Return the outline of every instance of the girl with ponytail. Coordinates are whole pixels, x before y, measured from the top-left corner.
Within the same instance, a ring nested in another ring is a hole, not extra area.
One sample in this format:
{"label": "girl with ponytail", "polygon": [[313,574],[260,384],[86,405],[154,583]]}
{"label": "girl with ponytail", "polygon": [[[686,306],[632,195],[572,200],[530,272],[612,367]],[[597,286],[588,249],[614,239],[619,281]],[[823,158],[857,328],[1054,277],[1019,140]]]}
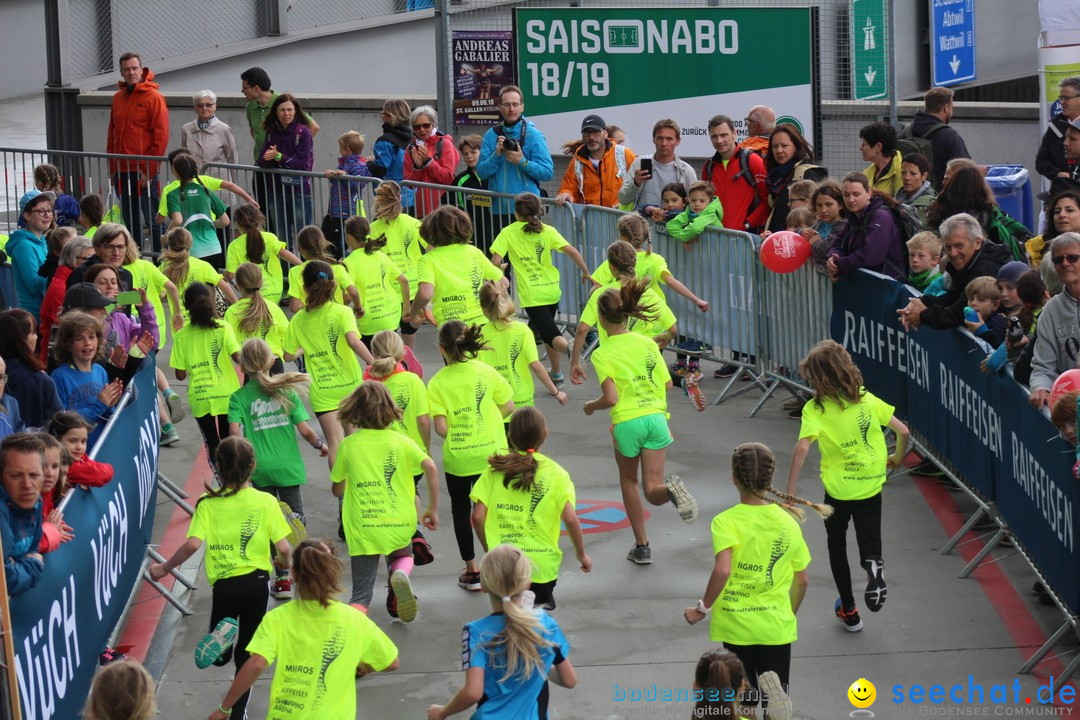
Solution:
{"label": "girl with ponytail", "polygon": [[[748,685],[743,664],[735,654],[727,650],[715,650],[704,654],[700,657],[695,668],[693,686],[695,705],[690,718],[720,717],[735,718],[740,716],[740,706],[744,699],[751,700],[751,704],[756,704],[756,695],[747,693]],[[767,699],[770,720],[790,720],[792,713],[791,702],[780,683],[775,671],[767,671],[758,677],[759,690]]]}
{"label": "girl with ponytail", "polygon": [[[392,180],[385,180],[376,188],[373,206],[373,219],[368,235],[376,238],[385,236],[387,241],[382,250],[406,278],[409,286],[409,302],[415,297],[418,287],[417,265],[422,254],[429,246],[421,232],[421,221],[403,212],[402,205],[402,187]],[[413,347],[416,328],[404,318],[399,326],[407,347]]]}
{"label": "girl with ponytail", "polygon": [[281,259],[292,265],[299,265],[301,260],[287,249],[286,243],[280,240],[272,233],[265,231],[265,218],[256,205],[244,204],[235,209],[233,221],[238,234],[227,247],[225,263],[225,279],[232,281],[241,264],[247,262],[254,264],[262,269],[265,283],[260,291],[269,304],[278,305],[283,291],[283,277]]}
{"label": "girl with ponytail", "polygon": [[251,338],[261,339],[267,343],[275,359],[269,372],[276,374],[285,372],[282,360],[293,360],[292,356],[284,353],[283,344],[289,321],[277,303],[270,303],[263,294],[264,286],[263,271],[259,265],[245,262],[237,266],[234,278],[241,299],[227,309],[224,316],[225,322],[232,326],[238,342],[242,343]]}
{"label": "girl with ponytail", "polygon": [[472,515],[473,525],[483,548],[512,542],[527,556],[535,568],[530,587],[537,606],[549,611],[555,609],[556,604],[553,595],[563,554],[559,546],[561,523],[565,524],[582,572],[590,573],[592,561],[585,551],[583,534],[575,510],[575,488],[568,473],[557,463],[538,451],[548,435],[544,416],[535,407],[522,407],[515,411],[508,425],[509,452],[491,456],[486,469],[474,487],[470,497],[475,503]]}
{"label": "girl with ponytail", "polygon": [[193,237],[192,256],[202,259],[216,269],[224,266],[223,248],[215,230],[230,226],[228,209],[217,193],[210,191],[199,178],[197,160],[187,152],[171,154],[170,164],[179,187],[167,194],[166,204],[171,229],[182,228],[189,230]]}
{"label": "girl with ponytail", "polygon": [[551,364],[551,376],[556,385],[562,386],[561,356],[569,351],[569,343],[556,324],[555,317],[561,297],[560,272],[552,263],[551,251],[557,251],[570,257],[579,269],[583,282],[594,282],[578,250],[567,242],[555,228],[542,222],[543,207],[538,196],[531,193],[520,193],[515,198],[515,221],[499,233],[491,247],[492,261],[496,266],[504,267],[503,259],[507,258],[516,271],[518,299],[529,318],[529,327],[546,343]]}
{"label": "girl with ponytail", "polygon": [[381,331],[397,329],[407,319],[410,299],[410,290],[408,278],[383,251],[387,243],[386,235],[375,236],[371,234],[371,226],[366,218],[354,216],[344,222],[345,241],[350,251],[344,262],[358,290],[361,305],[364,309],[364,314],[357,322],[362,341],[370,348],[372,336]]}
{"label": "girl with ponytail", "polygon": [[428,720],[441,720],[466,710],[484,699],[472,715],[472,719],[547,717],[547,681],[572,689],[578,680],[569,657],[570,646],[558,624],[546,611],[523,608],[522,595],[531,583],[530,560],[521,550],[511,545],[501,545],[488,552],[480,566],[480,582],[490,598],[493,614],[465,624],[462,635],[463,664],[466,668],[465,684],[446,705],[430,705],[427,714]]}
{"label": "girl with ponytail", "polygon": [[[748,685],[756,690],[764,690],[779,701],[777,688],[759,687],[759,676],[770,671],[775,673],[784,692],[788,686],[792,643],[797,639],[796,615],[808,586],[810,555],[798,523],[806,517],[800,506],[807,506],[826,518],[832,513],[831,507],[814,503],[777,490],[772,485],[776,463],[772,452],[762,443],[745,443],[732,452],[732,480],[740,498],[740,503],[713,518],[711,526],[714,566],[702,597],[697,604],[684,610],[684,617],[690,625],[702,621],[711,611],[710,640],[722,643],[741,659]],[[757,705],[759,694],[743,694],[742,705]],[[772,711],[771,703],[762,706]]]}
{"label": "girl with ponytail", "polygon": [[362,316],[363,310],[354,281],[347,269],[332,253],[332,246],[325,238],[320,228],[313,225],[307,225],[297,233],[296,238],[298,250],[303,262],[291,268],[288,275],[289,286],[290,308],[293,313],[297,313],[307,302],[307,293],[304,278],[304,270],[311,262],[321,262],[330,267],[335,285],[333,300],[340,304],[351,305],[357,317]]}
{"label": "girl with ponytail", "polygon": [[335,599],[342,591],[343,564],[335,555],[334,544],[328,540],[306,539],[293,552],[291,576],[297,587],[294,599],[267,612],[247,647],[250,657],[211,716],[211,720],[227,720],[235,711],[237,700],[246,694],[270,664],[277,663],[271,684],[268,704],[272,715],[278,709],[283,716],[313,718],[356,718],[356,678],[374,672],[388,672],[399,668],[398,650],[391,640],[361,611]]}
{"label": "girl with ponytail", "polygon": [[[160,268],[166,277],[176,288],[178,296],[182,297],[191,284],[205,284],[211,287],[217,287],[230,304],[235,303],[237,299],[232,287],[214,267],[204,260],[191,256],[192,244],[192,234],[184,227],[177,227],[168,231],[163,239],[163,248],[160,260]],[[181,307],[173,307],[173,314],[181,313],[184,323],[189,322],[186,304]]]}
{"label": "girl with ponytail", "polygon": [[[595,307],[599,320],[601,336],[606,338],[591,357],[602,391],[601,396],[586,403],[583,410],[587,416],[598,410],[610,409],[611,430],[623,501],[633,530],[636,545],[627,553],[627,559],[637,564],[651,564],[651,550],[645,527],[644,512],[638,492],[638,471],[645,499],[652,505],[674,504],[684,522],[691,523],[697,518],[697,503],[677,474],[665,477],[666,447],[673,442],[667,423],[666,391],[673,385],[657,344],[647,336],[627,330],[631,320],[647,325],[656,319],[655,303],[645,304],[649,291],[646,280],[629,278],[618,288],[607,288],[594,293]],[[578,365],[571,376],[576,385],[585,378]]]}

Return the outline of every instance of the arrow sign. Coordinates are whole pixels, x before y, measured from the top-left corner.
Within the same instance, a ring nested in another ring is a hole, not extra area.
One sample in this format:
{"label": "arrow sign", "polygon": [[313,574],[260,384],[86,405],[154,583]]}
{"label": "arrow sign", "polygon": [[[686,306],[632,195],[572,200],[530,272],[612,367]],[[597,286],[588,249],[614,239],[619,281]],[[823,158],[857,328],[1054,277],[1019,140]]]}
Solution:
{"label": "arrow sign", "polygon": [[878,73],[871,67],[864,75],[867,85],[873,85],[874,79]]}
{"label": "arrow sign", "polygon": [[889,93],[887,65],[887,52],[890,28],[888,20],[887,3],[883,0],[852,0],[850,7],[851,17],[851,83],[853,100],[866,100],[887,97]]}
{"label": "arrow sign", "polygon": [[931,77],[933,86],[949,86],[975,79],[976,73],[974,3],[961,0],[932,0],[930,21]]}
{"label": "arrow sign", "polygon": [[949,64],[952,71],[954,75],[957,75],[961,62],[959,58],[954,54]]}

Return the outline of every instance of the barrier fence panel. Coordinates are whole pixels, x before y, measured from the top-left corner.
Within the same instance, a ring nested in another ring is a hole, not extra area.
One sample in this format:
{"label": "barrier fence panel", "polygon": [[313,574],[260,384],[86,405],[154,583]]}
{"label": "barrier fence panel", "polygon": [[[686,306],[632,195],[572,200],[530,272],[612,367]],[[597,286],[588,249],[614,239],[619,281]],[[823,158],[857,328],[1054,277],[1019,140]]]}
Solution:
{"label": "barrier fence panel", "polygon": [[18,692],[24,718],[78,718],[101,654],[126,608],[132,589],[139,580],[146,546],[150,543],[154,523],[159,430],[153,353],[134,377],[127,390],[130,400],[99,445],[94,459],[114,465],[115,478],[105,486],[71,493],[64,509],[65,520],[75,531],[75,538],[46,556],[44,573],[36,587],[11,598],[10,610],[14,632]]}

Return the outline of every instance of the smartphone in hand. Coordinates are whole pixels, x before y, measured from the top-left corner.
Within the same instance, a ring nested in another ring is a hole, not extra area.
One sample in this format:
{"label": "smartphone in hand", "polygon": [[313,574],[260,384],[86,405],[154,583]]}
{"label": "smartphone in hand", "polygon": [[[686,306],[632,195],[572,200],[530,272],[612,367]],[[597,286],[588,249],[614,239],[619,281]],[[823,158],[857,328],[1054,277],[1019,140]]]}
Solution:
{"label": "smartphone in hand", "polygon": [[115,305],[137,305],[141,303],[141,296],[139,292],[134,290],[132,291],[127,291],[119,293],[115,301]]}
{"label": "smartphone in hand", "polygon": [[652,176],[653,162],[651,158],[642,158],[640,161],[640,169],[643,171],[648,173],[650,177]]}

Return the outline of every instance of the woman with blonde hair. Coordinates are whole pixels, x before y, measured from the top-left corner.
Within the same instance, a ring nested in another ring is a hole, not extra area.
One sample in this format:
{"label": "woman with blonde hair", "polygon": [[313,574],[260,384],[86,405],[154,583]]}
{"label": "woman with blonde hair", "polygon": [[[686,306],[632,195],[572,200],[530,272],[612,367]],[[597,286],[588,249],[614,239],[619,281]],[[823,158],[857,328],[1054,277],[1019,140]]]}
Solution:
{"label": "woman with blonde hair", "polygon": [[[193,283],[203,283],[218,290],[230,305],[238,301],[230,284],[207,262],[199,258],[191,256],[192,236],[186,228],[176,227],[166,233],[163,239],[163,250],[161,256],[161,271],[176,287],[181,297]],[[176,330],[175,314],[181,314],[183,323],[188,323],[189,314],[185,304],[173,308],[174,320],[173,325]],[[99,238],[105,230],[104,226],[98,232]]]}

